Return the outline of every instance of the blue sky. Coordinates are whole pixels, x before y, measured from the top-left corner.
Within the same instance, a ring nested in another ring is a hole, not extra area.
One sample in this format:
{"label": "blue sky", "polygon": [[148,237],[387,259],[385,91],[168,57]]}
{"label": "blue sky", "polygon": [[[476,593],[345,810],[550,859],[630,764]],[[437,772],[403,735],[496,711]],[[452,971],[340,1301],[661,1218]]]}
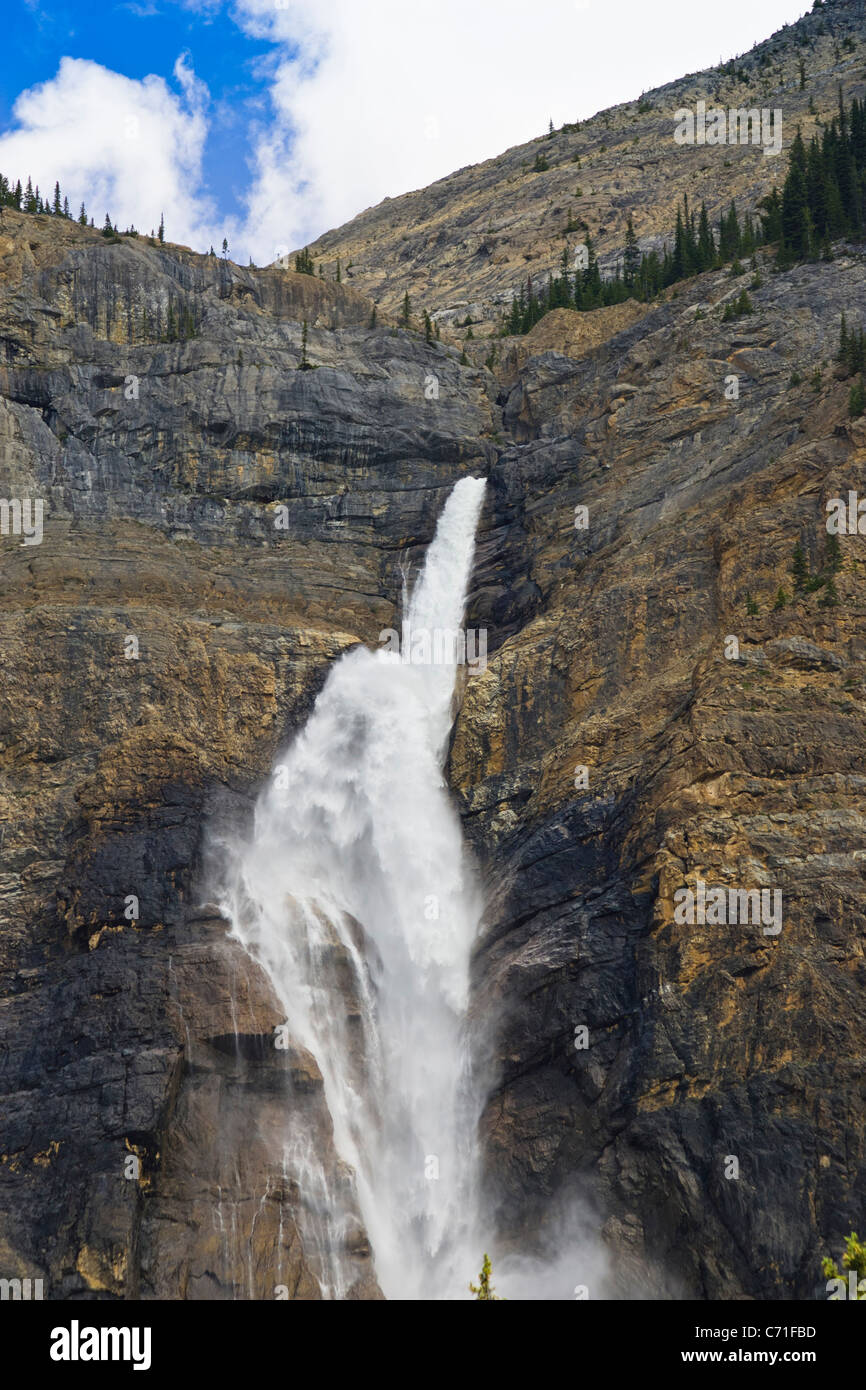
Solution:
{"label": "blue sky", "polygon": [[161,73],[177,91],[172,75],[176,58],[185,51],[197,76],[205,82],[213,98],[212,122],[203,160],[204,181],[224,211],[237,213],[250,176],[246,164],[249,153],[248,122],[254,118],[267,119],[268,102],[265,75],[274,62],[274,43],[245,34],[233,20],[228,6],[192,7],[169,0],[133,0],[124,4],[65,3],[42,5],[22,0],[4,0],[4,46],[16,59],[0,69],[0,131],[13,124],[13,104],[21,91],[54,76],[63,56],[85,58],[136,79]]}
{"label": "blue sky", "polygon": [[139,0],[95,4],[90,0],[4,0],[4,61],[0,75],[0,171],[15,178],[31,174],[45,191],[58,177],[75,210],[82,198],[99,224],[107,210],[118,223],[150,231],[164,211],[169,237],[204,250],[227,236],[234,259],[266,263],[380,200],[426,184],[541,133],[551,117],[558,126],[741,52],[808,8],[806,0],[729,0],[717,7],[686,0],[507,0],[180,0]]}

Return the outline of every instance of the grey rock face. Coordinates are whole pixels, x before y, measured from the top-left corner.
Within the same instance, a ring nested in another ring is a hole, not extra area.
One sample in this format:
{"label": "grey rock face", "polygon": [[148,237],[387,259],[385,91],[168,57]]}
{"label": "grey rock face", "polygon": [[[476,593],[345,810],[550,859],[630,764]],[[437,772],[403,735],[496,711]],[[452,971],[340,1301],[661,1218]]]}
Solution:
{"label": "grey rock face", "polygon": [[[139,1297],[318,1297],[318,1268],[299,1231],[304,1195],[285,1182],[279,1162],[280,1124],[300,1125],[339,1174],[315,1063],[298,1052],[276,1059],[266,1045],[277,1019],[270,989],[208,909],[207,827],[227,804],[245,816],[279,749],[302,724],[333,660],[393,624],[402,564],[420,559],[453,481],[469,471],[489,477],[467,625],[489,628],[489,666],[463,685],[447,773],[488,885],[489,906],[476,960],[475,1017],[492,1020],[497,1076],[484,1121],[491,1229],[501,1249],[529,1249],[555,1237],[560,1193],[581,1195],[610,1251],[610,1288],[714,1297],[811,1296],[821,1262],[861,1218],[866,1174],[862,1053],[865,922],[863,887],[864,618],[858,536],[844,537],[838,606],[821,605],[827,588],[792,600],[791,552],[799,539],[815,575],[825,562],[825,501],[865,486],[866,435],[832,366],[841,312],[866,318],[861,254],[764,278],[747,325],[720,322],[731,280],[710,274],[584,351],[550,349],[492,375],[388,323],[369,328],[371,304],[351,289],[277,271],[262,272],[6,212],[0,219],[0,496],[46,499],[43,543],[0,537],[0,813],[2,820],[0,1272],[46,1278],[50,1297]],[[783,931],[676,922],[673,895],[696,882],[783,892]],[[356,1297],[376,1298],[375,1270],[359,1223],[348,1231]],[[169,343],[169,311],[198,335]],[[739,400],[724,398],[729,375],[739,376]],[[300,370],[304,318],[311,371]]]}

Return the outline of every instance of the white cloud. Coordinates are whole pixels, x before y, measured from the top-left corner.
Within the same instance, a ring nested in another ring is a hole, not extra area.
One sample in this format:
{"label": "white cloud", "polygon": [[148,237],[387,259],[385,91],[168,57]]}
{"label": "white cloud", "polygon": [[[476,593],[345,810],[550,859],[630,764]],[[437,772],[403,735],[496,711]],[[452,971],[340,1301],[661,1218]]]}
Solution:
{"label": "white cloud", "polygon": [[[149,230],[164,209],[169,236],[204,250],[227,234],[234,258],[267,263],[282,249],[302,245],[382,198],[419,187],[543,132],[550,117],[559,126],[746,49],[798,14],[797,0],[726,0],[725,8],[686,5],[684,0],[524,0],[436,0],[426,5],[392,0],[237,0],[230,14],[245,32],[274,43],[273,57],[261,65],[268,92],[249,131],[251,162],[244,218],[221,218],[201,185],[201,160],[208,127],[208,93],[182,57],[175,66],[176,91],[156,75],[137,82],[86,60],[64,58],[55,78],[20,95],[14,109],[16,129],[0,138],[0,169],[15,176],[30,172],[46,193],[57,176],[71,200],[85,197],[97,223],[108,209],[117,222]],[[211,12],[219,0],[181,0],[190,9]]]}
{"label": "white cloud", "polygon": [[381,199],[424,186],[467,164],[479,162],[545,131],[550,117],[556,125],[590,116],[598,110],[744,50],[799,14],[798,0],[727,0],[724,8],[688,5],[678,0],[533,0],[439,0],[429,4],[382,0],[237,0],[235,19],[247,32],[278,42],[286,53],[270,88],[275,118],[267,130],[253,136],[258,164],[249,198],[248,236],[256,259],[270,259],[279,245],[298,246]]}
{"label": "white cloud", "polygon": [[8,177],[25,179],[29,174],[45,196],[58,178],[75,215],[83,199],[97,226],[102,224],[106,211],[121,228],[131,224],[146,232],[156,228],[164,210],[171,238],[199,246],[215,214],[199,188],[202,153],[207,134],[207,91],[197,79],[183,55],[173,69],[181,94],[173,92],[162,78],[150,75],[137,82],[89,60],[62,58],[56,77],[20,94],[13,109],[15,128],[0,136],[0,168]]}

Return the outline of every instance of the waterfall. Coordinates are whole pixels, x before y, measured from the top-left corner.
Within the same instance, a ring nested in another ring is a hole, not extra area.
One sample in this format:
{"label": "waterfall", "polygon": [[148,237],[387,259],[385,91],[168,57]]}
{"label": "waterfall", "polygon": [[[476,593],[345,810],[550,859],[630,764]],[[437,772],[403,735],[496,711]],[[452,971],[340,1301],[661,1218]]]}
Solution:
{"label": "waterfall", "polygon": [[[460,1298],[478,1268],[483,1239],[477,1230],[477,1125],[483,1098],[473,1067],[466,1025],[470,956],[481,913],[481,897],[443,777],[465,603],[485,482],[467,477],[456,484],[444,507],[419,580],[404,611],[402,651],[354,649],[335,664],[302,733],[278,759],[270,783],[258,800],[251,840],[237,851],[221,901],[234,935],[269,974],[292,1036],[313,1054],[321,1070],[338,1155],[353,1171],[357,1202],[369,1236],[380,1285],[387,1298]],[[340,1261],[346,1221],[341,1194],[330,1190],[309,1141],[287,1141],[286,1161],[315,1213],[304,1236],[316,1248],[324,1296],[343,1297],[348,1283]],[[435,649],[436,660],[416,656]]]}

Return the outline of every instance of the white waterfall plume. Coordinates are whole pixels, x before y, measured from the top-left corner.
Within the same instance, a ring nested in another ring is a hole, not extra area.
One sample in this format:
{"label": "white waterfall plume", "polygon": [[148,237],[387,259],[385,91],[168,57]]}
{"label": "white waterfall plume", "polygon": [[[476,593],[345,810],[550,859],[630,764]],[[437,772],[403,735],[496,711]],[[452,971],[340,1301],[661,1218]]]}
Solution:
{"label": "white waterfall plume", "polygon": [[[267,972],[283,1007],[291,1035],[314,1055],[322,1072],[337,1152],[354,1171],[358,1204],[370,1238],[379,1282],[388,1298],[460,1298],[480,1262],[481,1238],[477,1230],[477,1123],[484,1097],[474,1073],[466,1026],[470,957],[481,913],[481,897],[443,777],[458,658],[427,664],[357,647],[334,665],[306,726],[282,755],[257,805],[252,836],[233,856],[221,902],[235,935]],[[409,631],[452,634],[461,629],[485,482],[467,477],[456,484],[445,506],[405,616]],[[311,1144],[288,1143],[285,1158],[315,1214],[305,1235],[316,1250],[324,1293],[340,1299],[348,1288],[341,1255],[344,1217],[340,1193],[329,1191]]]}

